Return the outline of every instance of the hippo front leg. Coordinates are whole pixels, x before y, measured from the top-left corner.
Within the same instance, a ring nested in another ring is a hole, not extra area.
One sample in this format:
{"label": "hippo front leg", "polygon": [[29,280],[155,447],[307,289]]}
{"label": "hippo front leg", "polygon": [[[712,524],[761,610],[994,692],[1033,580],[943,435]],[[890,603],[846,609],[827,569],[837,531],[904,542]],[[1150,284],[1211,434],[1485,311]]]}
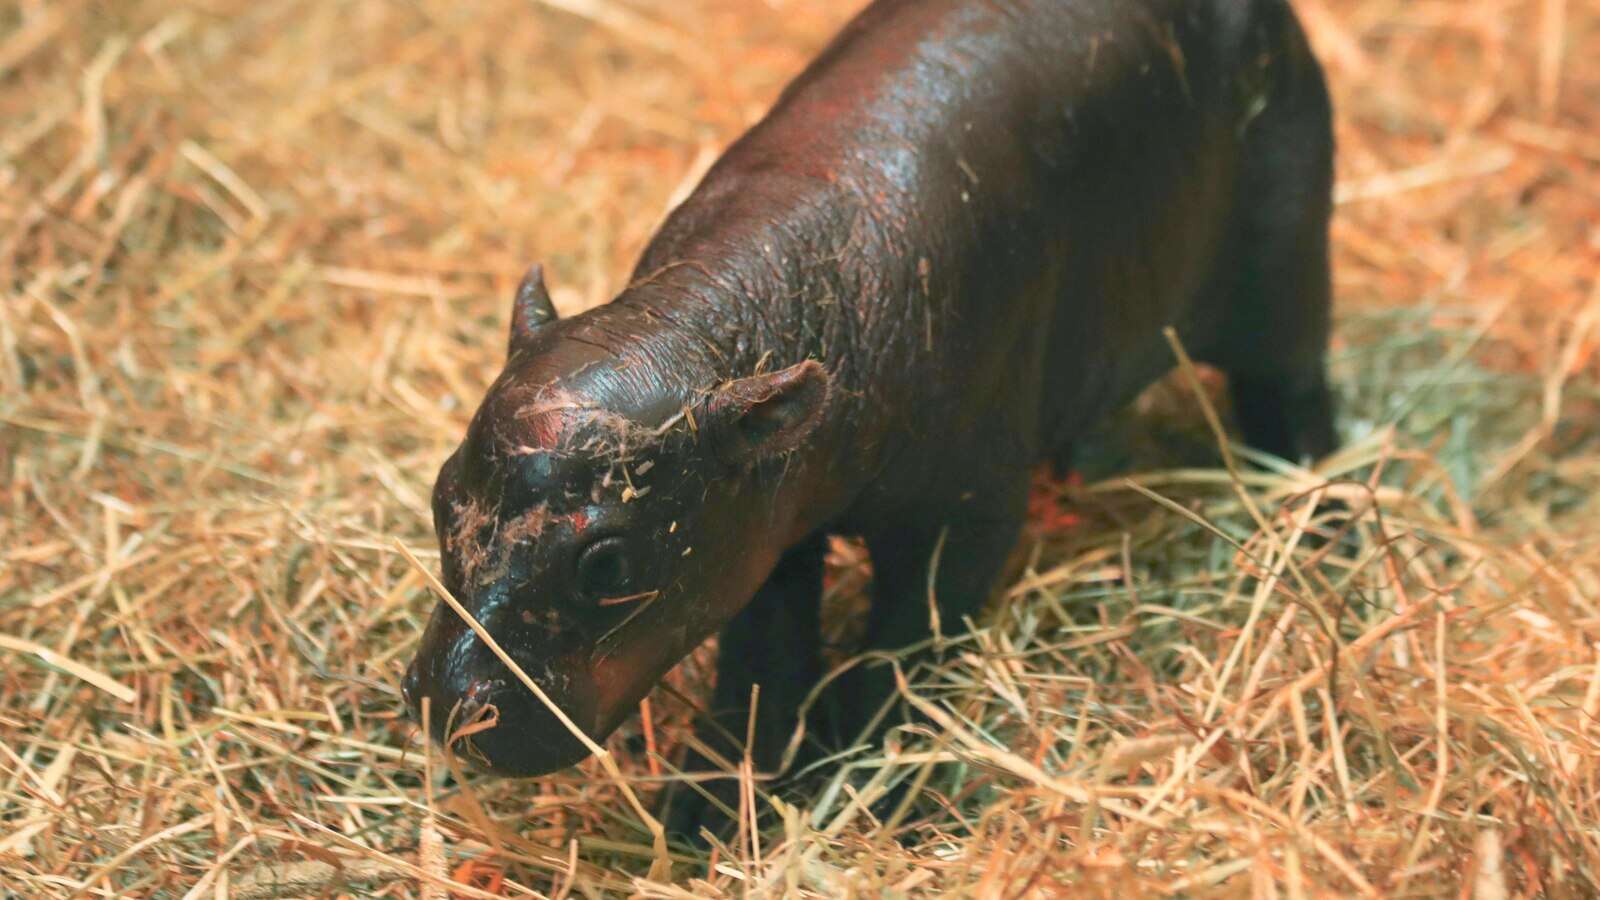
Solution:
{"label": "hippo front leg", "polygon": [[[734,767],[743,759],[750,726],[752,694],[757,698],[750,756],[757,775],[775,771],[798,722],[799,707],[821,676],[820,606],[826,538],[819,533],[787,551],[752,601],[725,627],[719,638],[717,677],[709,715],[696,724],[696,739]],[[687,785],[678,785],[668,801],[667,831],[698,844],[702,828],[724,835],[733,823],[727,811],[739,812],[739,781],[730,775],[700,784],[714,801]],[[692,747],[683,767],[690,775],[726,769],[717,762]]]}
{"label": "hippo front leg", "polygon": [[[969,490],[947,505],[922,509],[903,518],[899,526],[865,536],[874,569],[874,586],[865,649],[894,651],[934,637],[931,610],[937,609],[941,634],[956,635],[966,631],[965,618],[978,615],[1015,544],[1025,516],[1029,474],[1025,469],[984,489]],[[894,720],[873,721],[895,690],[893,668],[887,662],[866,660],[842,676],[835,704],[840,737],[847,743],[862,739],[875,740]],[[907,672],[919,660],[915,656],[900,663]]]}

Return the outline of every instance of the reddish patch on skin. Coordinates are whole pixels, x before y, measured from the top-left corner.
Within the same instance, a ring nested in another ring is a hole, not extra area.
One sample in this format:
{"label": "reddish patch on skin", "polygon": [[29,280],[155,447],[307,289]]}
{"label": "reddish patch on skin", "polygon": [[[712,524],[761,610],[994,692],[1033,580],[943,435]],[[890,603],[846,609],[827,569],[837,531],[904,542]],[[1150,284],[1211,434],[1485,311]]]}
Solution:
{"label": "reddish patch on skin", "polygon": [[533,447],[555,447],[560,446],[571,425],[571,416],[562,411],[547,411],[528,418],[529,442]]}
{"label": "reddish patch on skin", "polygon": [[521,445],[535,451],[559,447],[571,430],[581,423],[590,411],[583,399],[567,391],[547,386],[532,388],[526,385],[512,384],[503,391],[502,405],[497,407],[497,421],[507,438],[514,438],[510,445]]}
{"label": "reddish patch on skin", "polygon": [[579,509],[568,517],[575,533],[581,533],[587,528],[590,523],[590,519],[588,513],[584,510]]}
{"label": "reddish patch on skin", "polygon": [[1081,487],[1083,482],[1079,474],[1073,471],[1064,479],[1056,479],[1045,473],[1036,476],[1028,500],[1028,518],[1039,532],[1048,533],[1074,528],[1082,524],[1082,517],[1077,513],[1063,507],[1059,494],[1065,489]]}

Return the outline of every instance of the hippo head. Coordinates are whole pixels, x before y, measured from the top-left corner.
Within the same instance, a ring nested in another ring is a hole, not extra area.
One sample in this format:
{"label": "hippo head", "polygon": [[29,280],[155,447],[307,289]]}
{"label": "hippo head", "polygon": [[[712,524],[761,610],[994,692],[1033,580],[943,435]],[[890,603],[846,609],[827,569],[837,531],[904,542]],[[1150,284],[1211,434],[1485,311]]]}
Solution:
{"label": "hippo head", "polygon": [[[753,595],[784,549],[787,514],[771,488],[773,469],[813,434],[828,398],[829,376],[815,361],[727,382],[697,386],[671,360],[631,353],[615,327],[593,323],[593,313],[557,322],[536,267],[517,294],[509,360],[436,480],[432,506],[446,588],[575,724],[597,742],[616,727],[669,668],[733,616]],[[491,772],[515,776],[539,775],[579,762],[588,751],[450,607],[436,607],[402,685],[414,717],[428,697],[432,737]]]}

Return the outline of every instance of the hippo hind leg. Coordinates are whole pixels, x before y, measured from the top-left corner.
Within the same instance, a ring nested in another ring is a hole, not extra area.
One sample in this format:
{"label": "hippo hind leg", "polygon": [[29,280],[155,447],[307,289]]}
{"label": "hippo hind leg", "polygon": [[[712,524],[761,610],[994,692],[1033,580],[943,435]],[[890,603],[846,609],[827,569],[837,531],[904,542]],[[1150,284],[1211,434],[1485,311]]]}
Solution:
{"label": "hippo hind leg", "polygon": [[1311,462],[1331,452],[1337,444],[1333,423],[1331,394],[1320,371],[1308,369],[1279,376],[1262,376],[1236,373],[1231,376],[1230,390],[1236,418],[1247,442],[1254,447],[1290,461]]}
{"label": "hippo hind leg", "polygon": [[1296,462],[1319,459],[1338,446],[1324,364],[1330,329],[1330,280],[1328,226],[1332,208],[1333,148],[1330,101],[1319,70],[1296,32],[1301,51],[1283,62],[1265,108],[1250,124],[1246,136],[1230,279],[1224,293],[1229,312],[1215,350],[1206,357],[1228,375],[1237,420],[1246,440],[1259,449]]}

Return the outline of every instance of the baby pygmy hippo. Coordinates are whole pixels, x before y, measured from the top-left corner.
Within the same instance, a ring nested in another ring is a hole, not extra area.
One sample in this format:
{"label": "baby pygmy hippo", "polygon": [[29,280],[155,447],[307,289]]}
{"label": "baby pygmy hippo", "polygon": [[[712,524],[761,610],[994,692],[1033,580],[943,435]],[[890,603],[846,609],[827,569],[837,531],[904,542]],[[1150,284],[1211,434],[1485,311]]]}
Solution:
{"label": "baby pygmy hippo", "polygon": [[[897,648],[930,637],[930,592],[946,629],[980,608],[1020,530],[1033,465],[1063,455],[1075,438],[1175,365],[1162,329],[1172,326],[1192,355],[1226,372],[1243,436],[1258,448],[1291,459],[1317,458],[1335,446],[1323,362],[1329,327],[1330,103],[1322,74],[1286,0],[878,0],[863,11],[784,92],[770,113],[732,146],[647,245],[629,286],[610,303],[558,320],[536,266],[516,293],[507,362],[436,481],[433,506],[446,586],[568,716],[597,741],[611,733],[673,664],[720,630],[719,671],[704,741],[738,759],[753,689],[760,685],[751,755],[761,771],[778,764],[803,699],[820,677],[819,602],[826,535],[860,535],[875,575],[866,647]],[[533,776],[577,763],[587,751],[451,610],[436,608],[403,684],[411,707],[430,697],[434,738],[493,707],[498,725],[472,736],[463,754],[504,775]],[[864,723],[893,688],[886,666],[858,666],[838,694]],[[685,791],[671,823],[686,832],[713,818],[700,795]]]}

